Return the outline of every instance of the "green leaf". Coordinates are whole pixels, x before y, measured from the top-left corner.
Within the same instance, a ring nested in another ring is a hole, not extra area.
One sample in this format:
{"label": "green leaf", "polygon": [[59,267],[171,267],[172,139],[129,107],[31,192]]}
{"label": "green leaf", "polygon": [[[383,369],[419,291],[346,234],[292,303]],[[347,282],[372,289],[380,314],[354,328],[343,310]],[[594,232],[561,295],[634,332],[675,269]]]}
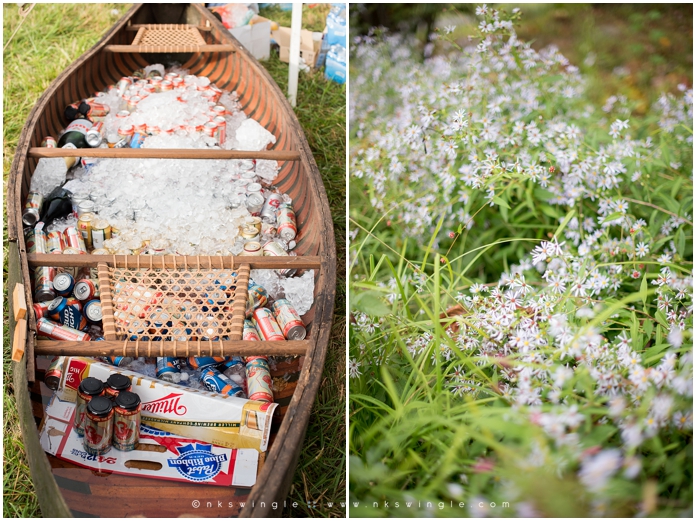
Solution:
{"label": "green leaf", "polygon": [[640,288],[640,292],[641,300],[643,301],[644,307],[647,306],[648,289],[647,276],[647,270],[642,280]]}
{"label": "green leaf", "polygon": [[353,304],[356,309],[365,313],[371,316],[384,316],[391,313],[391,309],[384,302],[377,292],[370,291],[359,294],[358,297],[353,300]]}
{"label": "green leaf", "polygon": [[653,325],[652,320],[648,319],[645,319],[643,323],[643,329],[646,336],[648,340],[650,340],[653,330]]}
{"label": "green leaf", "polygon": [[614,212],[605,217],[604,217],[602,222],[607,222],[615,220],[620,218],[624,216],[625,215],[621,212]]}
{"label": "green leaf", "polygon": [[500,208],[500,212],[502,217],[505,222],[509,222],[509,216],[508,212],[509,212],[508,206],[504,206],[502,205],[498,208]]}
{"label": "green leaf", "polygon": [[557,210],[551,206],[546,204],[541,204],[540,203],[539,208],[542,212],[548,216],[553,218],[556,219],[560,218],[561,216]]}
{"label": "green leaf", "polygon": [[558,238],[564,229],[573,217],[575,214],[575,209],[574,209],[569,213],[568,213],[558,228],[555,233],[556,238]]}
{"label": "green leaf", "polygon": [[494,196],[496,197],[493,197],[492,201],[502,207],[509,209],[510,207],[508,203],[505,200],[498,196]]}
{"label": "green leaf", "polygon": [[553,198],[555,195],[551,192],[542,188],[535,188],[534,191],[534,196],[538,199],[545,201]]}
{"label": "green leaf", "polygon": [[658,310],[655,314],[655,318],[661,326],[662,325],[666,330],[670,330],[670,327],[667,321],[665,312],[661,310]]}

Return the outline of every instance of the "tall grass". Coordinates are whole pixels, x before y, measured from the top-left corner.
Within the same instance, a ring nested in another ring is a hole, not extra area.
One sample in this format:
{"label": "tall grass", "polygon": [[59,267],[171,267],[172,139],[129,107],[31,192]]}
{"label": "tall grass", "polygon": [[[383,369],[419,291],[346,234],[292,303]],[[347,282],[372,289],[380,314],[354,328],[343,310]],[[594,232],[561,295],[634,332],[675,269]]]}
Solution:
{"label": "tall grass", "polygon": [[351,57],[351,196],[350,460],[351,516],[428,517],[432,516],[553,517],[688,515],[692,508],[692,206],[692,92],[689,85],[676,86],[644,112],[629,98],[606,94],[599,108],[586,96],[590,80],[555,50],[535,50],[517,38],[515,29],[525,22],[520,12],[480,6],[471,41],[445,24],[425,51],[408,37],[375,32],[353,46]]}

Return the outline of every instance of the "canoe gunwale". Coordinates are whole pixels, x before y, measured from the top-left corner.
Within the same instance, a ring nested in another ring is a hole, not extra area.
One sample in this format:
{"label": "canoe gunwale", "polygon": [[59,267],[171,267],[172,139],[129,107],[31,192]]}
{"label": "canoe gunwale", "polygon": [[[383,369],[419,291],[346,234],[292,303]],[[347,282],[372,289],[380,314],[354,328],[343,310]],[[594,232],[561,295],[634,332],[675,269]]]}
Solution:
{"label": "canoe gunwale", "polygon": [[[295,133],[300,162],[305,174],[308,196],[316,200],[316,211],[321,217],[322,232],[318,241],[321,265],[316,284],[318,291],[315,299],[311,338],[295,390],[273,444],[266,454],[265,463],[241,513],[240,517],[264,517],[282,514],[271,509],[271,503],[280,502],[287,496],[301,449],[316,394],[320,383],[331,329],[336,288],[336,252],[332,218],[321,176],[303,131],[285,97],[263,66],[258,63],[207,9],[197,4],[192,4],[188,7],[220,32],[223,39],[237,48],[236,54],[249,62],[252,70],[268,83],[288,124],[287,130]],[[19,139],[8,182],[8,234],[11,249],[16,246],[17,262],[10,265],[10,271],[16,270],[15,279],[24,283],[27,302],[32,302],[28,257],[21,222],[21,198],[23,177],[32,134],[49,101],[84,62],[103,51],[104,46],[120,31],[124,30],[144,4],[136,4],[94,45],[58,76],[41,96],[30,113]],[[34,354],[36,323],[33,308],[28,306],[29,329],[24,360],[14,365],[13,376],[17,390],[25,394],[17,400],[21,425],[26,447],[32,453],[27,455],[42,510],[44,515],[67,516],[70,512],[55,479],[47,456],[40,446],[28,391],[28,383],[34,381]],[[52,502],[46,494],[60,496]]]}

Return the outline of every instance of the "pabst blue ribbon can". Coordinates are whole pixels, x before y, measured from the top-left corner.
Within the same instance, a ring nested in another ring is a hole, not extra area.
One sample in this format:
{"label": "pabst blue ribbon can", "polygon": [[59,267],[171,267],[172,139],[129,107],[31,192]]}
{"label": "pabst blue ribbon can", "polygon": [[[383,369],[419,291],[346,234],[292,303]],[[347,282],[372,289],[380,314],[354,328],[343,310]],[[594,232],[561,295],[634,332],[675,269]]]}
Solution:
{"label": "pabst blue ribbon can", "polygon": [[121,392],[115,400],[112,443],[114,448],[121,451],[134,451],[139,440],[139,434],[141,419],[141,401],[138,395],[132,392]]}
{"label": "pabst blue ribbon can", "polygon": [[272,380],[269,369],[267,357],[262,356],[256,357],[246,357],[247,388],[248,386],[248,399],[251,400],[266,402],[273,402]]}
{"label": "pabst blue ribbon can", "polygon": [[87,404],[94,398],[104,395],[104,383],[97,379],[92,377],[88,377],[82,380],[78,388],[74,421],[74,428],[79,437],[84,435],[84,427],[86,416],[86,410]]}
{"label": "pabst blue ribbon can", "polygon": [[286,339],[291,340],[303,340],[306,336],[306,329],[299,315],[287,299],[280,299],[275,301],[271,308],[280,327]]}
{"label": "pabst blue ribbon can", "polygon": [[93,397],[87,404],[84,426],[84,449],[88,454],[96,456],[105,454],[110,450],[113,436],[113,420],[114,412],[112,403],[109,398],[102,396]]}
{"label": "pabst blue ribbon can", "polygon": [[214,367],[209,367],[201,373],[200,381],[206,388],[212,392],[216,392],[228,396],[245,397],[244,391],[241,386],[238,385]]}
{"label": "pabst blue ribbon can", "polygon": [[285,338],[272,312],[266,308],[256,308],[253,313],[253,322],[257,329],[262,340],[267,341],[284,341]]}

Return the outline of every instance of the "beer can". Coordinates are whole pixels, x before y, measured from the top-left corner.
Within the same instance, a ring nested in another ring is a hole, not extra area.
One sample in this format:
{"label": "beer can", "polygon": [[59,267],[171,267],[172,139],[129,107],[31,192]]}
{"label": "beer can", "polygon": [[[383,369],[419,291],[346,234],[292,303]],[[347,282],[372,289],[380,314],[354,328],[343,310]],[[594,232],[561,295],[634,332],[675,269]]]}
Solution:
{"label": "beer can", "polygon": [[261,211],[260,216],[264,219],[270,220],[272,222],[276,222],[276,215],[278,211],[279,207],[282,202],[282,198],[280,194],[276,193],[270,193],[266,199],[263,207]]}
{"label": "beer can", "polygon": [[306,336],[306,329],[299,315],[287,299],[280,299],[275,301],[271,308],[280,327],[286,339],[291,340],[303,340]]}
{"label": "beer can", "polygon": [[225,357],[191,357],[187,359],[187,364],[189,368],[194,370],[199,369],[203,370],[210,367],[217,365],[225,361]]}
{"label": "beer can", "polygon": [[107,220],[100,218],[96,218],[92,220],[91,227],[91,239],[93,248],[98,249],[104,249],[104,241],[111,238],[111,228]]}
{"label": "beer can", "polygon": [[87,404],[94,398],[104,395],[104,383],[97,379],[92,377],[87,377],[80,382],[76,399],[76,406],[74,420],[74,427],[78,436],[84,436],[84,429],[86,417],[86,410]]}
{"label": "beer can", "polygon": [[113,400],[122,392],[131,391],[131,380],[126,376],[122,374],[114,373],[107,378],[105,389],[105,395]]}
{"label": "beer can", "polygon": [[112,443],[114,448],[121,451],[134,451],[139,441],[139,433],[141,421],[141,401],[139,396],[135,393],[126,391],[119,394],[115,401],[113,424],[113,434]]}
{"label": "beer can", "polygon": [[216,138],[217,141],[219,139],[218,132],[218,128],[216,123],[212,121],[210,121],[204,124],[204,132],[206,136]]}
{"label": "beer can", "polygon": [[123,96],[127,89],[129,87],[133,84],[133,80],[131,78],[127,77],[123,77],[118,81],[117,86],[119,96]]}
{"label": "beer can", "polygon": [[263,356],[252,357],[246,357],[247,388],[248,386],[248,399],[251,400],[266,402],[273,402],[272,380],[269,369],[267,357]]}
{"label": "beer can", "polygon": [[92,99],[84,101],[88,105],[89,109],[86,115],[89,119],[93,121],[97,121],[97,123],[101,123],[106,116],[110,113],[110,108],[108,105],[99,103]]}
{"label": "beer can", "polygon": [[[104,361],[114,366],[119,367],[126,366],[133,361],[133,357],[126,357],[120,356],[116,357],[112,357],[106,356],[108,357],[102,357]],[[98,339],[94,339],[95,341]]]}
{"label": "beer can", "polygon": [[256,241],[251,241],[246,243],[245,243],[243,251],[240,255],[249,256],[262,256],[263,254],[260,243]]}
{"label": "beer can", "polygon": [[254,226],[247,225],[242,227],[241,234],[242,238],[249,240],[253,240],[257,238],[259,234],[259,230]]}
{"label": "beer can", "polygon": [[27,226],[34,226],[39,221],[41,208],[44,200],[43,195],[37,192],[29,192],[24,208],[22,218],[23,224]]}
{"label": "beer can", "polygon": [[[279,243],[275,241],[270,241],[265,244],[263,248],[263,252],[264,256],[289,256],[289,253],[285,251]],[[276,273],[282,276],[290,276],[294,275],[298,270],[294,268],[275,269]]]}
{"label": "beer can", "polygon": [[268,300],[268,293],[263,287],[253,281],[250,280],[248,286],[248,291],[246,311],[246,317],[250,318],[254,309],[265,305]]}
{"label": "beer can", "polygon": [[62,297],[67,297],[71,294],[73,290],[75,285],[75,281],[71,274],[67,273],[60,273],[55,276],[53,282],[53,287],[56,294]]}
{"label": "beer can", "polygon": [[78,330],[84,330],[87,326],[87,320],[82,314],[78,306],[69,304],[67,298],[58,295],[49,305],[48,312],[48,317],[64,326]]}
{"label": "beer can", "polygon": [[56,139],[51,136],[46,136],[42,141],[40,146],[42,147],[51,148],[56,148],[57,144]]}
{"label": "beer can", "polygon": [[45,316],[48,317],[48,309],[50,302],[36,302],[33,306],[36,321],[37,320]]}
{"label": "beer can", "polygon": [[46,243],[47,253],[54,254],[62,254],[65,247],[62,232],[55,230],[46,235]]}
{"label": "beer can", "polygon": [[28,235],[26,244],[27,248],[29,254],[40,253],[38,254],[43,254],[47,253],[47,238],[46,234],[43,230],[35,229]]}
{"label": "beer can", "polygon": [[37,332],[40,336],[44,336],[55,340],[70,341],[90,341],[91,337],[88,333],[54,322],[44,317],[37,319]]}
{"label": "beer can", "polygon": [[60,380],[62,376],[62,369],[65,358],[63,355],[54,357],[46,371],[44,377],[44,382],[49,389],[54,390],[58,389]]}
{"label": "beer can", "polygon": [[66,247],[74,248],[86,254],[86,248],[85,243],[81,234],[74,226],[70,226],[65,229],[63,233]]}
{"label": "beer can", "polygon": [[263,306],[253,311],[253,321],[259,333],[262,341],[284,341],[285,338],[272,312]]}
{"label": "beer can", "polygon": [[80,301],[85,302],[94,299],[97,293],[96,287],[94,283],[91,279],[83,279],[75,284],[74,293],[75,297]]}
{"label": "beer can", "polygon": [[243,335],[242,340],[251,341],[260,341],[261,339],[256,328],[251,320],[245,320],[243,328]]}
{"label": "beer can", "polygon": [[34,300],[37,302],[41,302],[52,301],[56,296],[53,286],[53,281],[56,275],[56,268],[50,267],[39,266],[35,268],[34,275]]}
{"label": "beer can", "polygon": [[132,137],[130,138],[129,147],[134,149],[139,148],[141,148],[142,145],[147,136],[145,133],[141,133],[137,132],[139,133],[134,133]]}
{"label": "beer can", "polygon": [[246,397],[243,388],[234,382],[214,367],[209,367],[201,372],[200,381],[209,391],[218,393],[229,396]]}
{"label": "beer can", "polygon": [[238,374],[245,373],[245,363],[241,356],[234,356],[229,358],[219,366],[225,376],[229,377],[233,374]]}
{"label": "beer can", "polygon": [[279,206],[277,217],[277,230],[280,237],[286,241],[289,241],[295,239],[297,232],[296,219],[294,211],[291,205],[286,203],[284,203]]}
{"label": "beer can", "polygon": [[158,379],[173,382],[174,380],[173,374],[177,374],[181,372],[181,362],[179,358],[173,357],[158,357],[156,363],[156,375]]}
{"label": "beer can", "polygon": [[78,218],[86,214],[94,214],[96,209],[96,204],[91,200],[86,198],[79,201],[77,207]]}
{"label": "beer can", "polygon": [[104,125],[102,121],[97,121],[88,131],[85,136],[85,140],[90,147],[95,148],[99,147],[103,140],[104,129]]}
{"label": "beer can", "polygon": [[95,300],[90,300],[84,304],[83,314],[86,318],[91,324],[100,325],[103,317],[101,304],[100,300],[93,299]]}
{"label": "beer can", "polygon": [[227,122],[223,116],[217,116],[212,120],[217,126],[218,139],[220,144],[225,143],[226,139],[226,130]]}
{"label": "beer can", "polygon": [[252,216],[259,216],[265,202],[263,197],[259,192],[253,192],[247,195],[246,205],[247,209]]}
{"label": "beer can", "polygon": [[113,434],[113,418],[114,414],[113,407],[111,400],[103,396],[98,396],[93,398],[87,403],[84,427],[84,448],[87,453],[94,456],[106,454],[111,449],[111,445]]}
{"label": "beer can", "polygon": [[[88,249],[93,249],[92,236],[91,232],[92,226],[92,222],[95,216],[93,213],[82,213],[77,222],[77,227],[81,235],[84,242]],[[92,205],[93,205],[93,201],[89,201]],[[84,202],[79,204],[82,205]]]}

